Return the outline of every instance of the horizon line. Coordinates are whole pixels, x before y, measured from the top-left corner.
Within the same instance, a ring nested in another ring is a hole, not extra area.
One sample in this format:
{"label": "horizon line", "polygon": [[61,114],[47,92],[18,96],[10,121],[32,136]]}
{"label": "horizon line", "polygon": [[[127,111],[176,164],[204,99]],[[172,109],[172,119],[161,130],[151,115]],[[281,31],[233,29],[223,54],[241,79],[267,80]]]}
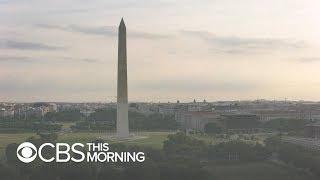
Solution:
{"label": "horizon line", "polygon": [[[320,100],[307,100],[301,99],[299,100],[287,99],[244,99],[231,99],[227,100],[207,100],[205,101],[206,103],[223,102],[251,102],[258,101],[277,102],[305,102],[320,103]],[[0,103],[24,103],[28,104],[35,103],[114,103],[116,104],[117,103],[115,99],[115,101],[43,101],[39,100],[41,101],[0,101]],[[185,101],[179,100],[178,99],[174,101],[140,101],[142,100],[136,101],[130,101],[127,103],[178,103],[177,101],[179,101],[179,103],[191,103],[193,102],[193,100],[189,101]],[[197,103],[203,103],[204,101],[206,99],[199,100],[195,99]]]}

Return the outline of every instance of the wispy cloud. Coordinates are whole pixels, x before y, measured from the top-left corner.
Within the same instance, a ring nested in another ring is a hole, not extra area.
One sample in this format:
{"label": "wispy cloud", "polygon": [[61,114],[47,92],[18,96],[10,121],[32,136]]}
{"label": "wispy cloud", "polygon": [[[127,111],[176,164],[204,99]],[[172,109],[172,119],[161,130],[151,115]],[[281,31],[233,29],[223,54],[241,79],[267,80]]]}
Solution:
{"label": "wispy cloud", "polygon": [[303,63],[309,63],[316,62],[320,62],[320,57],[303,57],[299,58],[296,58],[296,61]]}
{"label": "wispy cloud", "polygon": [[194,92],[206,92],[210,91],[221,92],[242,92],[249,91],[253,90],[257,88],[257,84],[248,82],[233,82],[227,81],[217,82],[210,82],[198,81],[176,80],[168,80],[166,81],[157,81],[143,82],[137,85],[136,88],[141,89],[147,90],[164,91],[176,91],[183,92],[187,91]]}
{"label": "wispy cloud", "polygon": [[115,36],[117,35],[116,30],[116,28],[112,26],[91,27],[87,27],[74,25],[68,25],[64,26],[54,25],[42,24],[38,24],[37,27],[48,29],[52,29],[66,31],[82,33],[92,35],[96,35],[111,36]]}
{"label": "wispy cloud", "polygon": [[[110,86],[107,85],[103,83],[97,84],[99,85],[88,82],[85,82],[88,84],[86,84],[82,82],[72,82],[72,80],[61,80],[51,79],[51,82],[46,79],[39,79],[35,81],[27,81],[26,82],[25,77],[17,76],[11,76],[0,79],[0,92],[3,93],[8,93],[8,92],[12,93],[12,92],[20,94],[21,93],[25,94],[32,93],[36,91],[41,94],[42,93],[53,93],[58,91],[69,94],[80,93],[85,93],[93,91],[93,92],[106,90],[110,90]],[[69,85],[72,84],[72,86]]]}
{"label": "wispy cloud", "polygon": [[221,36],[213,34],[209,32],[203,31],[188,31],[184,30],[180,32],[186,36],[199,38],[203,40],[211,45],[210,49],[217,52],[222,52],[228,54],[252,53],[255,52],[268,52],[273,50],[294,49],[300,49],[306,47],[306,42],[302,41],[298,41],[293,39],[286,39],[264,38],[238,37],[236,36]]}
{"label": "wispy cloud", "polygon": [[129,32],[128,35],[130,37],[138,38],[151,39],[166,39],[171,37],[171,35],[160,34],[156,34],[144,32],[138,31],[131,31],[133,32]]}
{"label": "wispy cloud", "polygon": [[32,61],[32,59],[28,57],[22,56],[0,56],[0,62],[28,62]]}
{"label": "wispy cloud", "polygon": [[4,39],[0,39],[0,49],[9,49],[26,50],[59,50],[64,49],[63,47],[48,45],[41,43],[30,42],[15,40]]}
{"label": "wispy cloud", "polygon": [[55,59],[57,59],[69,61],[73,61],[77,62],[76,61],[80,62],[89,63],[98,63],[102,62],[101,60],[92,58],[82,58],[66,57],[55,57]]}
{"label": "wispy cloud", "polygon": [[85,8],[79,8],[77,9],[63,9],[49,10],[48,13],[57,14],[71,14],[84,13],[88,13],[88,12],[96,10],[96,7],[95,9]]}
{"label": "wispy cloud", "polygon": [[[56,25],[40,24],[36,26],[43,28],[49,29],[53,29],[65,31],[76,32],[85,34],[90,35],[99,35],[112,37],[116,37],[117,35],[117,27],[113,26],[96,26],[96,27],[73,25],[60,26]],[[128,36],[133,38],[152,39],[160,39],[172,37],[170,35],[160,34],[150,33],[139,31],[128,31]]]}
{"label": "wispy cloud", "polygon": [[40,62],[60,62],[64,63],[69,62],[75,62],[92,63],[100,63],[101,61],[97,59],[89,58],[83,58],[65,57],[37,57],[19,56],[14,56],[0,55],[0,62],[8,62],[21,63]]}

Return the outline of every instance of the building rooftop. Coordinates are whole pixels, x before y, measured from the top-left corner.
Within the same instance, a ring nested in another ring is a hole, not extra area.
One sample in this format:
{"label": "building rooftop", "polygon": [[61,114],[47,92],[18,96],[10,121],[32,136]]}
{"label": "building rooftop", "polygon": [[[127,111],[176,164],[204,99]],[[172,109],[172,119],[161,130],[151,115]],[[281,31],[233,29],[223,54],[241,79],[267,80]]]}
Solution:
{"label": "building rooftop", "polygon": [[305,125],[308,126],[320,127],[320,122],[314,122],[316,123],[312,123]]}

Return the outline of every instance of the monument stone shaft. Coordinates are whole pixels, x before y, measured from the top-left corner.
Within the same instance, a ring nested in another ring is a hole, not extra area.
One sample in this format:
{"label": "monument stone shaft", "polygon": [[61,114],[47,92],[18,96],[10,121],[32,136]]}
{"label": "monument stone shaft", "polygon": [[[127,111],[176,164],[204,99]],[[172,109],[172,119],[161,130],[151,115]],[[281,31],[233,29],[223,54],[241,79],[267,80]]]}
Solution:
{"label": "monument stone shaft", "polygon": [[126,38],[126,27],[124,22],[122,18],[119,26],[118,43],[118,64],[117,95],[117,137],[120,138],[125,138],[129,136],[129,132],[128,113],[128,98],[127,77],[127,59]]}

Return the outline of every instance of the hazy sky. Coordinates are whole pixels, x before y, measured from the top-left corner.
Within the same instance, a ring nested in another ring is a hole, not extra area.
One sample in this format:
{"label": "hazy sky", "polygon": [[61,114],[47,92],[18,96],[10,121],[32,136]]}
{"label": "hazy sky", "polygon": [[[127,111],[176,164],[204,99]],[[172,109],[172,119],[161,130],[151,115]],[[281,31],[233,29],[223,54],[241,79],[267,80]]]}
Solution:
{"label": "hazy sky", "polygon": [[122,16],[127,24],[129,101],[192,101],[193,99],[213,101],[218,100],[238,100],[262,98],[269,99],[291,99],[320,100],[320,25],[319,0],[175,0],[0,0],[0,101],[115,101],[116,93],[117,53],[117,27]]}

